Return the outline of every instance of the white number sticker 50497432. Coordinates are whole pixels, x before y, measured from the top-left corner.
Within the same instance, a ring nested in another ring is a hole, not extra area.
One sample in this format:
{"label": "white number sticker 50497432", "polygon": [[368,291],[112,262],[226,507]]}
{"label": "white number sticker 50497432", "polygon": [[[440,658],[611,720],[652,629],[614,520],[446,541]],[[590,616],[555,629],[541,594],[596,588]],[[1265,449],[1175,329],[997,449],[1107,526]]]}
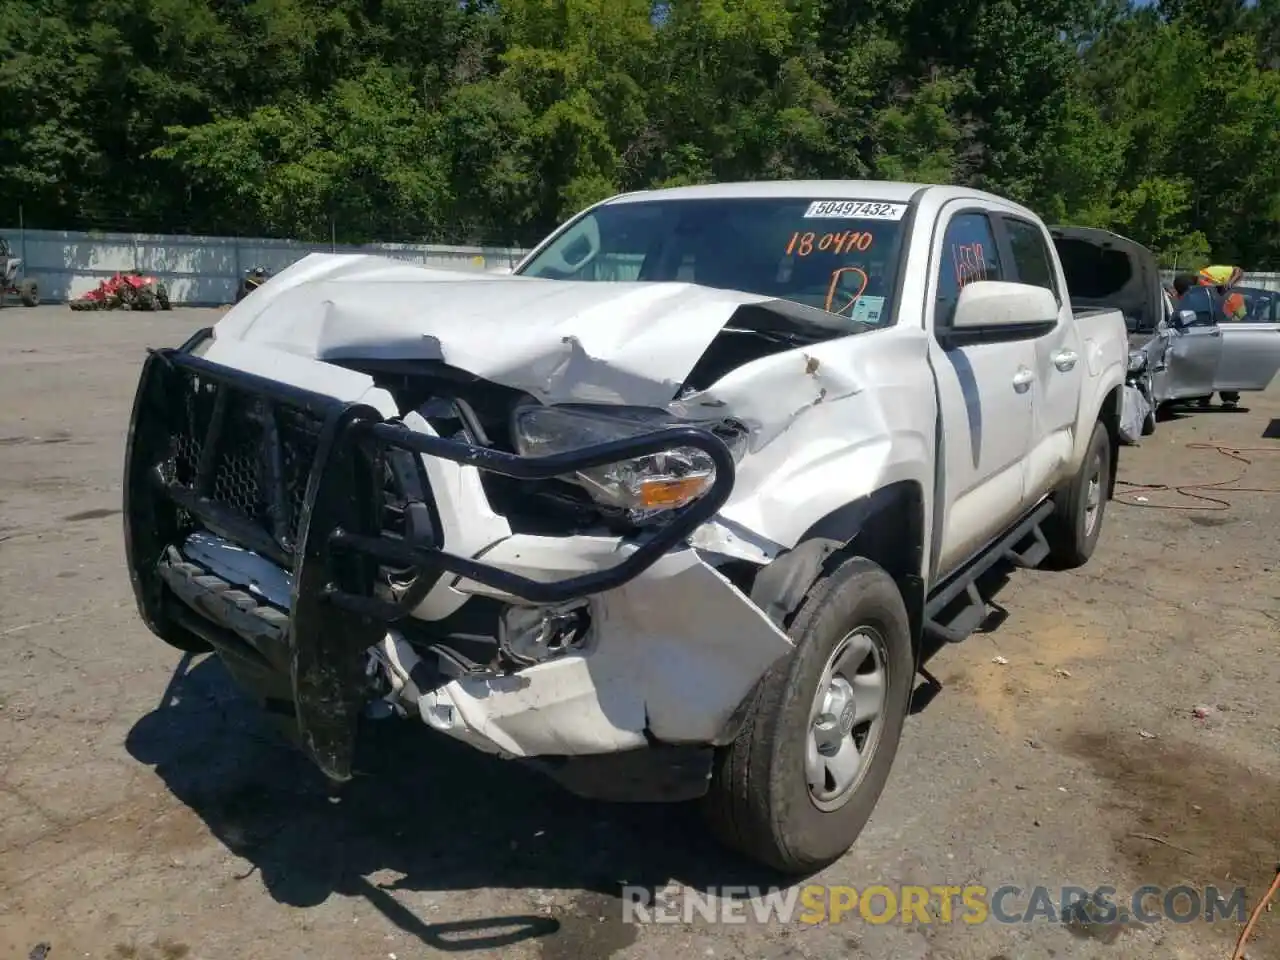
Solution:
{"label": "white number sticker 50497432", "polygon": [[905,216],[907,204],[859,200],[827,200],[811,202],[803,218],[901,220]]}

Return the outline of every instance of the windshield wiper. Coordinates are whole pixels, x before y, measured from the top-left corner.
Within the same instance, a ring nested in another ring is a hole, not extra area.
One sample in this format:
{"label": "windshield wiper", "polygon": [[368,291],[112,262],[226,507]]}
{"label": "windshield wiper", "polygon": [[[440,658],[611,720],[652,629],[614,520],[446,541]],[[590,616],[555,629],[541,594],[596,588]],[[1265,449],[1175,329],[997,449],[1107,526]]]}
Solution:
{"label": "windshield wiper", "polygon": [[826,337],[813,334],[804,334],[797,332],[774,329],[760,329],[748,327],[725,326],[724,331],[730,333],[756,335],[773,342],[797,345],[808,345],[823,341]]}

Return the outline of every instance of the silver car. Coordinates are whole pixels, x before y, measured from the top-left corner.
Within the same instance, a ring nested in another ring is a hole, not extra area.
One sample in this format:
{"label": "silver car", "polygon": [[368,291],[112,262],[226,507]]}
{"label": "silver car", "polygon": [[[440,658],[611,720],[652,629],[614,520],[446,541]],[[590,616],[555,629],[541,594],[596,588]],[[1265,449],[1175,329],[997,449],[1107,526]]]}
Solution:
{"label": "silver car", "polygon": [[1217,392],[1225,397],[1242,392],[1266,390],[1280,368],[1280,319],[1277,315],[1276,294],[1259,288],[1237,287],[1232,290],[1245,296],[1245,310],[1238,320],[1228,316],[1223,309],[1222,297],[1212,287],[1192,287],[1176,306],[1166,294],[1166,314],[1150,338],[1139,348],[1150,375],[1153,402],[1157,406],[1174,401],[1205,400]]}
{"label": "silver car", "polygon": [[1245,296],[1246,309],[1241,320],[1227,318],[1221,297],[1213,287],[1194,287],[1176,304],[1162,285],[1156,258],[1148,248],[1118,234],[1095,228],[1060,226],[1051,229],[1076,307],[1118,308],[1124,313],[1129,336],[1129,382],[1143,393],[1151,407],[1143,433],[1154,430],[1155,411],[1169,403],[1207,401],[1215,392],[1228,395],[1266,390],[1280,368],[1280,293],[1252,287],[1231,288]]}

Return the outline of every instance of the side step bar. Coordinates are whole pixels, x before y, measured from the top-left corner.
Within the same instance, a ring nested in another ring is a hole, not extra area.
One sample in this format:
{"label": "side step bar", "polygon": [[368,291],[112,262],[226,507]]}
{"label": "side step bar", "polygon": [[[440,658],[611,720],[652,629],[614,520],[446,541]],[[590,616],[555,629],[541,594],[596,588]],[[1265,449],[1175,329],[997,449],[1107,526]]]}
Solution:
{"label": "side step bar", "polygon": [[961,643],[978,629],[987,618],[989,605],[978,589],[977,581],[998,563],[1003,561],[1022,568],[1035,568],[1049,556],[1050,548],[1041,525],[1054,511],[1053,501],[1045,501],[973,560],[942,584],[925,604],[925,634],[947,643]]}

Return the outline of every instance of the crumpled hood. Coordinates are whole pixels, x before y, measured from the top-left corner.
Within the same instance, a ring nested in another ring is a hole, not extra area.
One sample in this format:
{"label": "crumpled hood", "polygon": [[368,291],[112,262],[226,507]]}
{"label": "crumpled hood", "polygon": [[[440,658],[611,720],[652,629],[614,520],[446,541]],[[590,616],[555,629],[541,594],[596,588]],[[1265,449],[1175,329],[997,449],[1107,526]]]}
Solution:
{"label": "crumpled hood", "polygon": [[549,403],[573,401],[662,406],[669,402],[709,345],[742,305],[764,303],[771,298],[680,283],[558,281],[426,268],[402,261],[367,255],[311,254],[278,275],[234,307],[216,324],[214,336],[324,361],[367,359],[436,360],[491,381],[526,391]]}

